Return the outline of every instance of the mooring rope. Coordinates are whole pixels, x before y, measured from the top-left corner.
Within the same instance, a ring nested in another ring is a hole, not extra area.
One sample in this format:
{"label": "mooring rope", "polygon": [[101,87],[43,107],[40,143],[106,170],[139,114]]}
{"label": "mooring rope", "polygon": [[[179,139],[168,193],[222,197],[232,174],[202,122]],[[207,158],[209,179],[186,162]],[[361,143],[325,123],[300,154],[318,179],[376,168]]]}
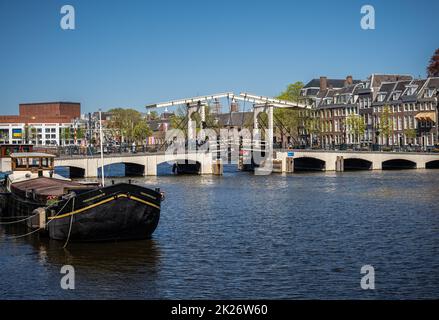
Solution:
{"label": "mooring rope", "polygon": [[[5,237],[5,240],[13,240],[28,236],[41,230],[46,227],[49,223],[53,221],[55,219],[53,219],[46,223],[45,223],[44,227],[40,227],[37,229],[22,235],[10,237]],[[68,200],[63,206],[53,217],[54,217],[58,216],[70,201],[70,200],[75,197],[72,197],[68,199]]]}
{"label": "mooring rope", "polygon": [[[16,220],[9,222],[0,222],[0,225],[9,225],[19,223],[25,221],[34,217],[38,215],[39,213],[32,215],[20,220]],[[24,216],[19,216],[21,217],[17,217],[20,218]]]}
{"label": "mooring rope", "polygon": [[[69,230],[68,236],[64,245],[63,248],[66,248],[68,244],[70,238],[72,226],[73,220],[74,215],[72,214],[71,216]],[[75,197],[73,197],[72,208],[72,212],[74,212],[75,201]]]}

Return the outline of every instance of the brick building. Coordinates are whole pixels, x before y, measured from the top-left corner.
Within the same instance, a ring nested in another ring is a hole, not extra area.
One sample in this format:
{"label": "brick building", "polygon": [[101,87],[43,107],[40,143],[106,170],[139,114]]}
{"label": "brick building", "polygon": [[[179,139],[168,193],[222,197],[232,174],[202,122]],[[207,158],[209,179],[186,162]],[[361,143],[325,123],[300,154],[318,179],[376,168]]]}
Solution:
{"label": "brick building", "polygon": [[0,144],[12,144],[31,143],[37,145],[59,145],[77,143],[79,142],[75,138],[75,131],[77,126],[76,122],[80,119],[81,113],[81,108],[80,103],[66,102],[49,102],[45,103],[27,103],[19,105],[19,115],[8,115],[0,116]]}

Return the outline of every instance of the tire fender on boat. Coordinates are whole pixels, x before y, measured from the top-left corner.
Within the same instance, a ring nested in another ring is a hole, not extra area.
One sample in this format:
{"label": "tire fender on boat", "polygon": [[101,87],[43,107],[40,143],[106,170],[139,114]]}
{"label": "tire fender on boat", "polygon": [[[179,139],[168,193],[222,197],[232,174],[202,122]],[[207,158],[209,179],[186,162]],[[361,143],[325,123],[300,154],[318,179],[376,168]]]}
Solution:
{"label": "tire fender on boat", "polygon": [[40,207],[33,210],[31,219],[27,220],[27,226],[32,229],[45,229],[46,223],[46,208],[42,207]]}

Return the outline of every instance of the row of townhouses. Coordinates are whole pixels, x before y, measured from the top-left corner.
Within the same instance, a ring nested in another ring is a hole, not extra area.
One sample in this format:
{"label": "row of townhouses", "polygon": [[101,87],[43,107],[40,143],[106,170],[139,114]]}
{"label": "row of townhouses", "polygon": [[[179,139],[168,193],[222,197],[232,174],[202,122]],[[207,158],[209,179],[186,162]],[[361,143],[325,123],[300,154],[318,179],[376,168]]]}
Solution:
{"label": "row of townhouses", "polygon": [[[439,78],[415,79],[408,75],[373,74],[365,81],[353,80],[351,76],[342,79],[328,79],[324,77],[312,80],[304,86],[301,92],[302,99],[311,105],[311,109],[300,113],[303,119],[317,119],[313,124],[316,128],[303,124],[300,129],[300,135],[301,143],[317,144],[322,147],[327,147],[343,145],[384,145],[404,147],[409,146],[418,146],[425,149],[438,144],[438,127],[437,123],[438,115]],[[360,119],[363,125],[357,125],[351,119]]]}

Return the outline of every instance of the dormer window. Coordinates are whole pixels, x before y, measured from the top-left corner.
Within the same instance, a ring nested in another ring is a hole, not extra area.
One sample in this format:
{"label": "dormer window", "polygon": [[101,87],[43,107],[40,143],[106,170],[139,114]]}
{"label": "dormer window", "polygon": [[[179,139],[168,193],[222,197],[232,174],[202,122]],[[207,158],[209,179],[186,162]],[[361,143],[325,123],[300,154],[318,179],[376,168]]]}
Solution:
{"label": "dormer window", "polygon": [[429,88],[425,90],[424,93],[424,98],[431,98],[433,96],[434,92],[434,88]]}
{"label": "dormer window", "polygon": [[418,86],[409,86],[407,89],[407,95],[414,95],[414,93],[415,93]]}
{"label": "dormer window", "polygon": [[400,96],[400,92],[394,92],[392,95],[392,100],[394,101],[398,100]]}
{"label": "dormer window", "polygon": [[377,98],[378,102],[383,102],[385,98],[386,94],[387,93],[379,93]]}

